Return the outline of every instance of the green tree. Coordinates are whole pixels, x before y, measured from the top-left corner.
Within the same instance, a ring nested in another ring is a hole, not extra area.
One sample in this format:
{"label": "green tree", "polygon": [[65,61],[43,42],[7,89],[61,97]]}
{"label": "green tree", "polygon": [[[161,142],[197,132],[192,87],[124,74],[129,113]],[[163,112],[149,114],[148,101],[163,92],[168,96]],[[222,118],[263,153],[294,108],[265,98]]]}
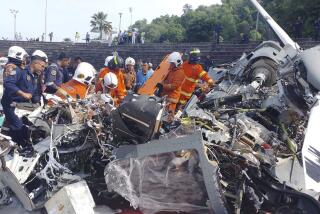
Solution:
{"label": "green tree", "polygon": [[[222,0],[222,4],[218,5],[204,6],[200,6],[194,10],[190,5],[184,5],[183,9],[183,13],[181,17],[168,15],[159,17],[149,23],[145,20],[140,20],[136,22],[134,26],[146,33],[146,41],[153,42],[202,42],[213,41],[214,33],[216,26],[221,26],[221,36],[227,41],[240,41],[240,35],[244,33],[248,34],[250,39],[274,39],[270,30],[260,16],[260,20],[258,24],[258,28],[256,32],[257,11],[249,0]],[[313,34],[314,30],[314,22],[320,15],[320,0],[281,0],[260,0],[267,11],[284,30],[290,35],[293,31],[293,26],[298,16],[303,17],[303,36],[309,36]]]}
{"label": "green tree", "polygon": [[141,19],[143,20],[139,20],[135,22],[132,26],[133,28],[137,28],[140,32],[142,32],[146,30],[148,24],[147,23],[147,19]]}
{"label": "green tree", "polygon": [[237,40],[239,32],[238,34],[237,29],[237,20],[235,16],[234,17],[234,12],[232,8],[226,5],[222,5],[221,8],[217,8],[214,10],[218,10],[217,13],[216,23],[221,25],[222,27],[222,37],[225,38],[223,39],[228,41],[233,40]]}
{"label": "green tree", "polygon": [[185,41],[192,42],[206,42],[211,40],[212,39],[214,23],[214,17],[206,11],[204,7],[200,8],[196,10],[190,11],[181,17],[181,23],[182,25],[185,29]]}
{"label": "green tree", "polygon": [[293,36],[294,28],[294,24],[299,16],[303,19],[303,27],[302,36],[309,36],[313,35],[314,31],[314,22],[320,15],[319,11],[320,11],[320,0],[285,0],[281,1],[271,0],[263,0],[263,5],[265,8],[281,27],[283,27],[286,32]]}
{"label": "green tree", "polygon": [[111,22],[107,21],[107,16],[109,15],[102,12],[98,12],[91,17],[92,19],[90,23],[92,28],[91,31],[92,32],[96,32],[100,33],[99,37],[100,41],[102,38],[103,32],[106,34],[111,32],[112,31],[112,27]]}
{"label": "green tree", "polygon": [[249,36],[250,40],[254,41],[258,41],[262,40],[262,36],[260,32],[259,34],[259,32],[255,30],[251,30],[249,34]]}
{"label": "green tree", "polygon": [[165,15],[166,16],[161,16],[155,19],[149,24],[148,25],[146,19],[142,20],[136,21],[134,25],[132,26],[138,28],[140,32],[145,32],[145,36],[146,42],[181,42],[185,37],[185,30],[181,24],[179,23],[180,19],[181,18],[177,16],[173,16]]}

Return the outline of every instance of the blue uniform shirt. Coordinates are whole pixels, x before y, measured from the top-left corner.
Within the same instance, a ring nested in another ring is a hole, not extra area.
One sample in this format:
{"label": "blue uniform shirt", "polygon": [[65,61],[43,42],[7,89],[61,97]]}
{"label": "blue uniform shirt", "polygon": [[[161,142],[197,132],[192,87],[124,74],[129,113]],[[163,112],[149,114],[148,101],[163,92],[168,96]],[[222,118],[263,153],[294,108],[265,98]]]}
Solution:
{"label": "blue uniform shirt", "polygon": [[[28,139],[28,131],[27,127],[23,124],[22,120],[15,114],[15,107],[10,105],[14,102],[20,103],[23,102],[28,102],[32,101],[34,103],[40,103],[41,87],[40,79],[39,75],[32,73],[29,66],[26,69],[22,70],[18,68],[14,69],[15,70],[10,70],[4,79],[4,93],[1,102],[6,119],[8,121],[10,130],[9,135],[13,138],[11,139],[21,145],[27,146],[26,142]],[[30,100],[24,99],[23,97],[16,95],[19,90],[23,91],[23,92],[32,94],[32,99]]]}
{"label": "blue uniform shirt", "polygon": [[136,84],[138,88],[142,86],[150,77],[153,73],[153,70],[148,70],[146,74],[143,73],[142,70],[140,70],[137,72],[136,79]]}
{"label": "blue uniform shirt", "polygon": [[73,78],[75,70],[72,68],[65,68],[67,69],[63,69],[63,74],[64,78],[63,83],[65,83],[69,81]]}
{"label": "blue uniform shirt", "polygon": [[51,87],[56,89],[61,86],[62,82],[63,84],[64,76],[63,70],[59,65],[52,63],[45,71],[44,76],[44,80],[45,84],[47,87]]}
{"label": "blue uniform shirt", "polygon": [[32,73],[29,66],[28,66],[23,70],[16,68],[15,70],[11,71],[9,75],[4,78],[4,91],[3,95],[2,102],[8,105],[9,105],[13,102],[31,102],[16,94],[19,90],[23,91],[23,92],[32,94],[32,103],[36,103],[40,102],[41,92],[40,77],[36,74],[32,74]]}

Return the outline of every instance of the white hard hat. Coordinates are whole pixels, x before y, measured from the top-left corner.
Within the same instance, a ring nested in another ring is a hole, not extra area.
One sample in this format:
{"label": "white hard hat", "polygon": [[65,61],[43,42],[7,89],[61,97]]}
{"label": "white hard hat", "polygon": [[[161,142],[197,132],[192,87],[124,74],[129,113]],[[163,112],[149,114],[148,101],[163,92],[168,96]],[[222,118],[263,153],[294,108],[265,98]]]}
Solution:
{"label": "white hard hat", "polygon": [[48,58],[46,54],[42,51],[41,50],[37,50],[33,52],[31,58],[31,60],[35,60],[36,59],[41,60],[47,63],[48,63]]}
{"label": "white hard hat", "polygon": [[174,52],[170,54],[168,58],[169,63],[174,63],[176,67],[180,67],[178,66],[182,65],[183,61],[180,53],[178,52]]}
{"label": "white hard hat", "polygon": [[128,65],[133,65],[134,66],[135,65],[135,61],[132,57],[128,57],[125,61],[125,65],[127,66]]}
{"label": "white hard hat", "polygon": [[6,57],[1,57],[0,60],[0,66],[3,66],[7,64],[8,60],[8,58]]}
{"label": "white hard hat", "polygon": [[108,66],[109,61],[114,57],[112,56],[108,56],[105,60],[104,66],[105,65],[107,68]]}
{"label": "white hard hat", "polygon": [[118,81],[117,77],[114,73],[111,72],[107,73],[104,77],[104,84],[107,88],[112,89],[117,88],[118,85]]}
{"label": "white hard hat", "polygon": [[8,53],[8,57],[22,61],[23,59],[25,59],[23,58],[28,56],[27,52],[21,47],[17,46],[13,46],[9,48]]}
{"label": "white hard hat", "polygon": [[96,71],[94,67],[90,64],[86,62],[81,62],[77,67],[74,74],[73,79],[79,82],[87,85],[91,84],[91,83],[95,76]]}

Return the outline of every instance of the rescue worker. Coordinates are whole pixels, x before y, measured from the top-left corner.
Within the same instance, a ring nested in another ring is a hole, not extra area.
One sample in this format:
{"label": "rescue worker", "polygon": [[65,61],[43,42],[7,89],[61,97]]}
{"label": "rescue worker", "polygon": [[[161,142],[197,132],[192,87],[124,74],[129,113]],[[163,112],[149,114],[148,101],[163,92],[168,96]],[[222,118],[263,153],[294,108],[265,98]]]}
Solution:
{"label": "rescue worker", "polygon": [[29,140],[29,131],[27,126],[23,124],[22,120],[15,114],[15,103],[23,103],[25,102],[40,103],[41,93],[41,89],[40,78],[41,74],[44,70],[47,65],[48,59],[47,55],[43,51],[37,50],[31,55],[31,62],[24,70],[17,68],[10,71],[9,75],[4,78],[4,93],[1,102],[5,116],[6,120],[9,124],[9,134],[14,142],[23,147],[30,147]]}
{"label": "rescue worker", "polygon": [[4,57],[0,57],[0,97],[2,97],[3,91],[3,72],[7,63],[8,63],[8,58]]}
{"label": "rescue worker", "polygon": [[76,99],[84,99],[87,95],[90,88],[92,82],[95,77],[96,70],[95,69],[92,65],[86,62],[81,62],[78,66],[73,77],[69,82],[65,83],[64,82],[58,90],[57,89],[56,95],[62,98],[63,99],[71,98]]}
{"label": "rescue worker", "polygon": [[[3,72],[7,63],[8,63],[8,58],[6,57],[0,57],[0,75],[3,76]],[[3,78],[1,77],[0,77],[1,80]]]}
{"label": "rescue worker", "polygon": [[[118,81],[118,87],[114,90],[118,91],[116,92],[117,98],[116,106],[120,104],[126,95],[127,92],[125,87],[123,71],[124,65],[124,60],[119,56],[115,55],[108,63],[108,71],[107,69],[105,73],[100,72],[99,77],[100,78],[104,78],[105,75],[110,72],[114,73],[117,77]],[[96,92],[103,91],[102,81],[97,85],[96,86]],[[105,74],[104,76],[101,74]]]}
{"label": "rescue worker", "polygon": [[129,57],[125,60],[125,63],[124,79],[126,90],[133,90],[135,86],[136,78],[136,73],[134,69],[135,64],[135,60],[133,58]]}
{"label": "rescue worker", "polygon": [[164,83],[158,83],[157,86],[160,92],[161,91],[162,91],[161,96],[166,96],[167,106],[167,110],[169,114],[173,117],[174,113],[175,113],[176,107],[179,101],[181,86],[183,82],[185,77],[184,72],[182,68],[182,65],[183,61],[179,52],[174,52],[169,55],[168,60],[170,64],[168,76],[166,78],[163,82]]}
{"label": "rescue worker", "polygon": [[104,77],[109,71],[108,65],[109,61],[113,58],[113,56],[110,56],[106,57],[104,65],[105,67],[100,70],[97,80],[95,87],[95,92],[97,93],[98,91],[102,91],[103,89],[103,84],[102,82]]}
{"label": "rescue worker", "polygon": [[24,69],[26,65],[26,61],[28,56],[27,52],[22,48],[18,46],[13,46],[9,48],[8,53],[8,57],[7,55],[8,61],[5,66],[3,72],[3,77],[9,76],[11,72],[12,71],[16,69]]}
{"label": "rescue worker", "polygon": [[118,87],[118,81],[117,77],[114,73],[110,72],[106,74],[103,80],[103,94],[101,95],[102,101],[103,99],[105,103],[108,103],[114,106],[117,102],[118,104],[117,97],[118,97],[116,88]]}
{"label": "rescue worker", "polygon": [[69,64],[68,70],[68,74],[72,76],[70,77],[73,77],[76,69],[81,62],[83,62],[83,59],[80,57],[75,57],[70,65]]}
{"label": "rescue worker", "polygon": [[66,55],[66,54],[62,52],[59,56],[56,63],[52,63],[46,70],[44,76],[44,82],[46,87],[45,92],[53,94],[58,90],[62,83],[67,82],[65,79],[69,79],[69,75],[68,68],[70,59]]}
{"label": "rescue worker", "polygon": [[207,72],[203,70],[202,66],[200,64],[200,50],[196,48],[189,52],[189,58],[188,60],[184,62],[182,66],[185,74],[185,80],[182,85],[181,88],[181,94],[179,102],[183,107],[188,101],[192,95],[196,87],[199,80],[206,82],[211,88],[214,84],[214,80],[210,78]]}

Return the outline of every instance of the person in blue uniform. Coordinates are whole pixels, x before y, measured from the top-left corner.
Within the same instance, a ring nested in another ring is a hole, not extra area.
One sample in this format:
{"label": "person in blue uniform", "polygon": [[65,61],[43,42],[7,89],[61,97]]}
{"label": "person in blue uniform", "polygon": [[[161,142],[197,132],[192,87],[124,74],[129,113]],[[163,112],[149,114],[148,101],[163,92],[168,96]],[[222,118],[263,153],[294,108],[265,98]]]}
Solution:
{"label": "person in blue uniform", "polygon": [[46,70],[44,76],[44,80],[46,88],[44,92],[54,94],[58,90],[62,83],[68,82],[73,76],[73,74],[68,71],[69,63],[70,63],[70,59],[66,54],[62,52],[59,56],[56,63],[52,63]]}
{"label": "person in blue uniform", "polygon": [[8,51],[8,57],[7,55],[8,61],[4,67],[3,77],[7,76],[11,71],[11,70],[15,70],[16,68],[20,69],[24,69],[27,63],[26,60],[28,56],[27,52],[21,47],[17,46],[11,46]]}
{"label": "person in blue uniform", "polygon": [[37,50],[31,55],[31,63],[24,69],[17,68],[10,71],[9,75],[4,78],[4,91],[3,96],[1,102],[6,119],[9,123],[9,134],[14,142],[15,142],[22,147],[26,147],[30,146],[29,141],[29,131],[27,126],[23,124],[22,120],[15,114],[15,103],[22,103],[26,102],[31,103],[40,103],[41,93],[41,81],[40,77],[46,66],[48,61],[47,55],[43,51]]}
{"label": "person in blue uniform", "polygon": [[83,62],[84,62],[82,58],[80,57],[75,57],[71,63],[70,64],[68,68],[67,77],[65,77],[69,80],[67,82],[71,80],[73,78],[75,71],[80,63]]}

